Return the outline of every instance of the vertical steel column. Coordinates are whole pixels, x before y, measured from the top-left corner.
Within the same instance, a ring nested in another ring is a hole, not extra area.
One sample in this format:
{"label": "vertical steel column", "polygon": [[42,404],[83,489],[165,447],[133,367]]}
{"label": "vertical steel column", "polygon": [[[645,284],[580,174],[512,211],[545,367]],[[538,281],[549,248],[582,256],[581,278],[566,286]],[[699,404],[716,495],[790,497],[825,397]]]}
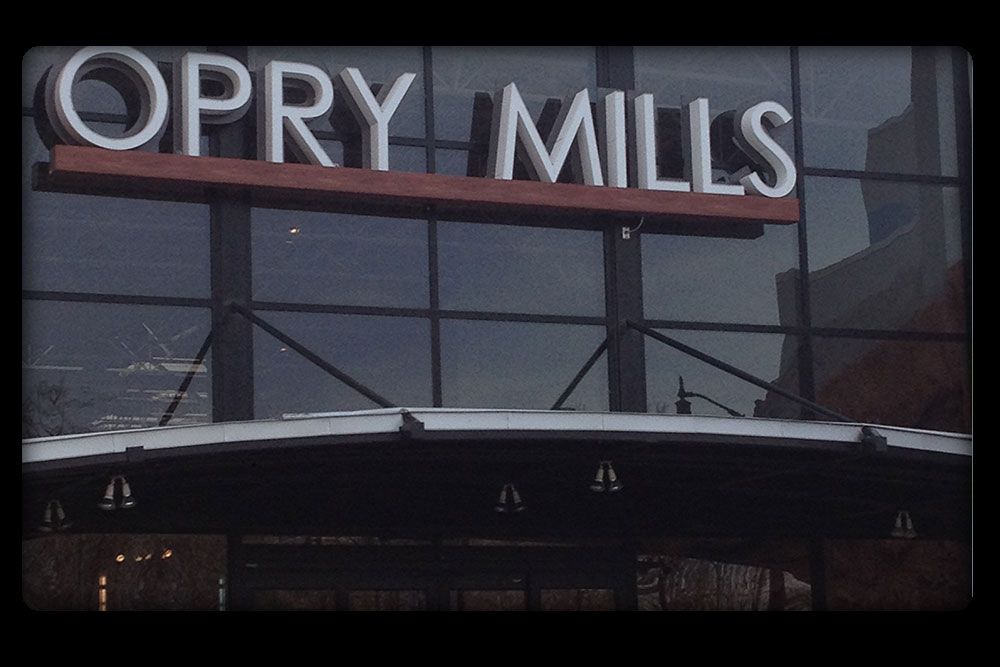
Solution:
{"label": "vertical steel column", "polygon": [[[625,325],[628,320],[643,322],[641,259],[641,236],[632,233],[628,239],[623,238],[621,224],[613,224],[604,230],[605,295],[606,303],[608,355],[609,408],[613,411],[646,412],[646,387],[643,334]],[[627,91],[635,89],[635,73],[632,47],[614,46],[597,48],[597,78],[599,87]],[[635,220],[631,227],[637,227],[641,221]]]}
{"label": "vertical steel column", "polygon": [[[253,382],[253,325],[246,319],[229,312],[227,303],[235,301],[249,308],[252,295],[252,259],[249,194],[241,196],[214,194],[210,197],[211,278],[213,342],[212,359],[213,422],[253,419],[254,413]],[[254,107],[240,121],[215,128],[211,137],[211,151],[214,156],[254,159],[253,130]],[[218,51],[247,63],[249,50],[245,47],[220,47]]]}
{"label": "vertical steel column", "polygon": [[[798,283],[798,321],[794,323],[801,327],[804,332],[799,338],[797,347],[799,395],[810,401],[815,401],[816,397],[815,389],[813,355],[813,340],[811,332],[811,291],[809,277],[806,196],[804,169],[803,129],[802,114],[799,53],[797,47],[790,47],[790,67],[794,140],[794,161],[799,175],[796,184],[796,196],[799,201],[800,218],[797,225],[799,260]],[[806,408],[800,408],[800,419],[814,419],[817,415]]]}

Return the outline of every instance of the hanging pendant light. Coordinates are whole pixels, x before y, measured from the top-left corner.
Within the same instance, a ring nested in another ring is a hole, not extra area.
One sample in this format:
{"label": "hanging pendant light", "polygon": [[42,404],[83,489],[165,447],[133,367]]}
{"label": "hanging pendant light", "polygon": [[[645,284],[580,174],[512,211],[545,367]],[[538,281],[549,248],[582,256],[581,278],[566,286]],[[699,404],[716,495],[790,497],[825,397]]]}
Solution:
{"label": "hanging pendant light", "polygon": [[623,486],[612,466],[611,461],[604,460],[599,463],[594,480],[590,486],[591,490],[598,493],[609,492],[616,492],[621,490]]}
{"label": "hanging pendant light", "polygon": [[511,483],[506,483],[501,490],[499,498],[497,502],[494,506],[495,511],[503,513],[520,512],[524,510],[525,506],[515,486]]}

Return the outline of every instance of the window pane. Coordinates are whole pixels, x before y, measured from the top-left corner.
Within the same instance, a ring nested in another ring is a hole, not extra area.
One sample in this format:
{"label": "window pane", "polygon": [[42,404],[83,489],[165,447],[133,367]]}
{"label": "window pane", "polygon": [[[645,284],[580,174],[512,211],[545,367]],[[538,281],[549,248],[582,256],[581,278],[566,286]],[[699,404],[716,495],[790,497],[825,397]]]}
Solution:
{"label": "window pane", "polygon": [[22,165],[22,287],[26,289],[137,294],[164,296],[209,296],[209,213],[206,205],[40,192],[31,189],[31,170],[35,162],[48,162],[48,152],[41,143],[29,118],[22,121],[23,138]]}
{"label": "window pane", "polygon": [[[799,418],[799,407],[793,403],[651,338],[647,338],[645,344],[647,375],[647,403],[649,412],[672,414],[678,413],[676,403],[682,378],[685,391],[703,395],[687,398],[692,414],[727,416],[726,407],[744,416],[760,416],[780,418]],[[772,382],[798,396],[798,337],[770,334],[756,334],[662,330],[664,335],[768,382]]]}
{"label": "window pane", "polygon": [[401,306],[424,307],[428,305],[428,283],[427,224],[421,221],[255,208],[252,213],[254,299],[262,301],[275,301],[378,306]]}
{"label": "window pane", "polygon": [[646,317],[660,319],[795,325],[798,321],[798,234],[796,226],[766,225],[764,235],[755,239],[734,239],[646,234],[642,235],[643,304]]}
{"label": "window pane", "polygon": [[[371,390],[399,406],[431,406],[430,353],[429,326],[428,321],[406,318],[357,316],[300,313],[258,312],[259,316]],[[260,419],[278,417],[285,413],[318,412],[378,408],[376,403],[338,380],[259,328],[254,328],[255,416]]]}
{"label": "window pane", "polygon": [[601,232],[444,222],[439,224],[440,302],[443,309],[604,316],[603,241]]}
{"label": "window pane", "polygon": [[962,261],[958,188],[864,180],[809,177],[806,181],[806,192],[812,321],[815,326],[875,329],[908,329],[958,332],[966,329],[964,282],[965,266]]}
{"label": "window pane", "polygon": [[800,66],[804,155],[808,166],[887,172],[957,176],[957,155],[951,54],[945,47],[809,47],[800,49]]}
{"label": "window pane", "polygon": [[537,121],[547,100],[560,100],[588,88],[593,102],[596,91],[596,61],[594,47],[561,46],[550,47],[498,46],[494,47],[435,47],[433,51],[434,81],[435,127],[437,139],[468,141],[485,144],[488,140],[493,96],[497,90],[511,83],[515,83],[533,118]]}
{"label": "window pane", "polygon": [[193,380],[169,424],[208,423],[211,419],[210,359],[199,365],[192,364],[211,327],[208,309],[31,301],[23,303],[22,354],[22,437],[29,437],[156,426],[176,396],[179,387],[189,371],[194,370]]}
{"label": "window pane", "polygon": [[[269,61],[278,60],[310,64],[319,67],[333,79],[346,67],[357,68],[371,88],[378,84],[391,86],[404,72],[417,74],[389,123],[390,136],[425,137],[423,62],[422,48],[418,46],[371,46],[296,47],[292,46],[259,46],[250,48],[250,68],[252,72],[261,70]],[[334,96],[334,112],[310,122],[312,129],[320,131],[336,130],[350,134],[359,133],[357,122],[346,106],[346,99],[338,90]]]}
{"label": "window pane", "polygon": [[[478,407],[550,409],[605,337],[605,328],[568,325],[471,321],[445,321],[441,323],[443,400],[447,407]],[[564,403],[564,407],[577,410],[608,410],[607,366],[606,356],[602,356]]]}
{"label": "window pane", "polygon": [[859,421],[956,432],[971,432],[971,357],[968,347],[961,343],[948,343],[817,337],[813,342],[817,398],[821,404]]}

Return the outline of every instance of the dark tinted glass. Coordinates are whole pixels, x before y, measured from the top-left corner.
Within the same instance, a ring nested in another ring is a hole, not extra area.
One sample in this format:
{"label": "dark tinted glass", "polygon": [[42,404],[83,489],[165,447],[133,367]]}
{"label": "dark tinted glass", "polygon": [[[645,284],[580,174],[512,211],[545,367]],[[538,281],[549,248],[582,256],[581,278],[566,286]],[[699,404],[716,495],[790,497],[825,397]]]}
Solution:
{"label": "dark tinted glass", "polygon": [[255,208],[252,214],[253,242],[254,298],[258,300],[353,305],[427,307],[428,301],[427,224],[421,221]]}
{"label": "dark tinted glass", "polygon": [[798,240],[796,226],[765,225],[763,236],[755,239],[737,239],[642,234],[643,301],[646,318],[658,319],[793,325],[797,323]]}
{"label": "dark tinted glass", "polygon": [[441,307],[445,309],[604,316],[604,298],[602,236],[600,232],[444,222],[438,225],[438,241]]}
{"label": "dark tinted glass", "polygon": [[912,341],[833,338],[818,337],[813,340],[817,400],[822,404],[859,421],[956,432],[971,432],[971,369],[968,348],[965,344]]}
{"label": "dark tinted glass", "polygon": [[[447,407],[484,407],[550,409],[605,337],[604,327],[474,321],[443,321],[441,327],[443,400]],[[565,402],[564,408],[579,410],[608,410],[606,355],[602,356]]]}
{"label": "dark tinted glass", "polygon": [[199,365],[192,364],[210,329],[210,316],[207,309],[33,301],[25,301],[22,313],[22,433],[26,437],[156,426],[169,407],[186,375],[193,369],[193,381],[169,424],[173,425],[211,422],[211,396],[210,359]]}
{"label": "dark tinted glass", "polygon": [[[429,323],[425,320],[404,318],[268,312],[257,312],[259,316],[365,386],[397,406],[432,406],[431,390]],[[287,413],[320,412],[378,408],[378,404],[349,387],[258,327],[254,332],[255,400],[255,417],[272,418]]]}
{"label": "dark tinted glass", "polygon": [[804,47],[800,49],[800,67],[804,156],[807,166],[886,172],[957,176],[957,162],[952,53],[948,48],[895,46],[891,47]]}
{"label": "dark tinted glass", "polygon": [[959,209],[960,200],[958,188],[864,180],[810,177],[806,179],[806,195],[812,317],[813,325],[827,327],[962,331],[966,329],[964,285]]}

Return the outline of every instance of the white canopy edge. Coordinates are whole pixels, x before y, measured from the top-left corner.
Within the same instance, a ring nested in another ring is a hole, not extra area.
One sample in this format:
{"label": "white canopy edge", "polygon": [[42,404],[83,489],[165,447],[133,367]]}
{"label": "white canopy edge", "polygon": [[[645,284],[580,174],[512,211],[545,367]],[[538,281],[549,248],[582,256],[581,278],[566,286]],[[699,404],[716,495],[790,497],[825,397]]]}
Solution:
{"label": "white canopy edge", "polygon": [[[426,437],[453,432],[505,433],[538,433],[540,437],[551,437],[556,433],[590,433],[662,435],[664,440],[708,440],[745,441],[749,444],[850,444],[859,442],[864,424],[685,415],[496,409],[412,408],[388,408],[375,410],[284,415],[281,419],[192,425],[46,437],[22,440],[22,464],[28,464],[124,453],[131,448],[150,450],[181,448],[244,442],[281,441],[328,436],[390,435],[399,433],[407,413],[422,423]],[[887,439],[889,447],[972,457],[972,435],[872,425]]]}

